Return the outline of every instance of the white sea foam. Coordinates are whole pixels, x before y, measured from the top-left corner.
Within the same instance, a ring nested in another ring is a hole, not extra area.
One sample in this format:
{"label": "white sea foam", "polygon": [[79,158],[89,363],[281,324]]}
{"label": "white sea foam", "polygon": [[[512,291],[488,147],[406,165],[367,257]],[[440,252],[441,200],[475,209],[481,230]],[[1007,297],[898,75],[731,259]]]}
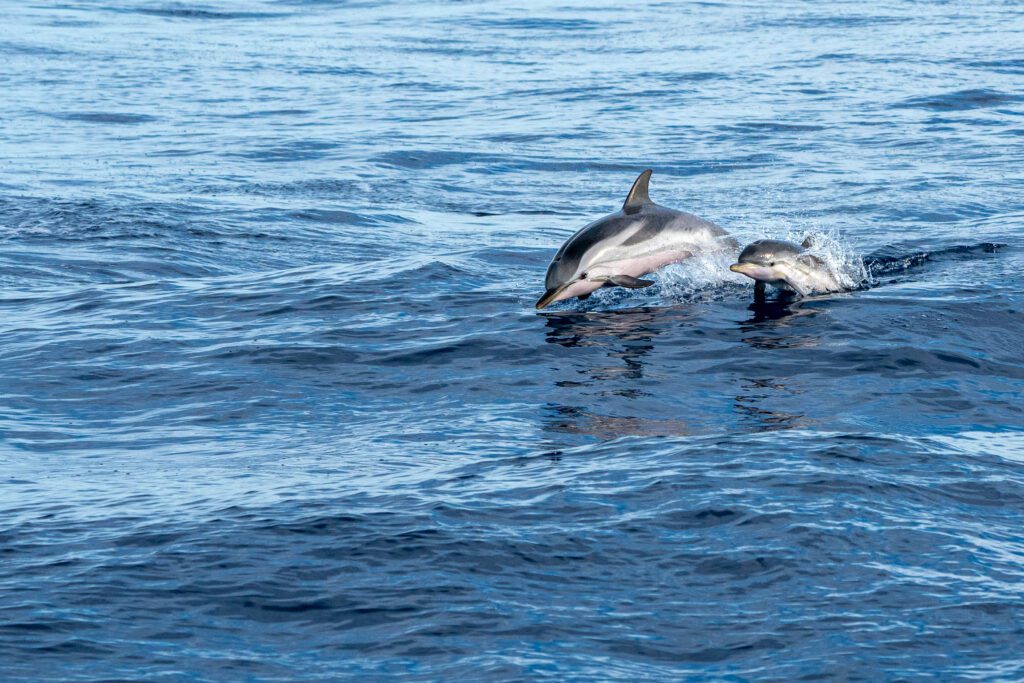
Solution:
{"label": "white sea foam", "polygon": [[656,278],[660,286],[660,293],[666,298],[682,301],[711,301],[735,298],[743,293],[743,288],[749,283],[748,279],[729,270],[729,265],[735,262],[736,253],[732,250],[700,253],[682,262],[666,266],[657,273]]}

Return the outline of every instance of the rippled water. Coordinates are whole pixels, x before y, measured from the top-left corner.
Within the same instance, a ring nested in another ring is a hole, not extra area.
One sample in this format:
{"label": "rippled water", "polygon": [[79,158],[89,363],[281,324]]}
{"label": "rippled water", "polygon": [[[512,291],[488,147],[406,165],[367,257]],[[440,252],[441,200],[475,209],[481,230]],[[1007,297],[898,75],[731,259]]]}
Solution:
{"label": "rippled water", "polygon": [[[1024,185],[1024,9],[1005,2],[558,3],[282,2],[188,4],[88,1],[5,5],[0,34],[0,465],[0,671],[4,680],[299,680],[402,676],[427,680],[524,679],[1017,679],[1024,676],[1024,344],[1022,340]],[[637,172],[650,166],[654,200],[716,221],[742,240],[822,232],[836,236],[835,253],[869,268],[869,286],[844,295],[753,304],[751,285],[711,258],[667,268],[651,290],[603,290],[588,301],[534,311],[548,260],[571,231],[619,206]]]}

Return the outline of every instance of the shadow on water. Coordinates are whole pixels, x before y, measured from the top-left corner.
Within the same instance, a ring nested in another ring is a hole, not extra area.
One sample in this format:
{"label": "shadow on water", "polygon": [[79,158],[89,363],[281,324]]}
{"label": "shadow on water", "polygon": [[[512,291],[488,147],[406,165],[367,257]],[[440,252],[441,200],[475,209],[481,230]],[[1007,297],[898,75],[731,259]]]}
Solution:
{"label": "shadow on water", "polygon": [[[653,308],[638,308],[621,310],[587,312],[555,313],[546,315],[548,329],[546,341],[568,348],[600,346],[609,347],[608,356],[619,360],[625,367],[620,371],[624,376],[634,379],[642,379],[644,371],[644,357],[654,349],[653,340],[667,329],[669,321],[665,311]],[[600,372],[593,379],[600,379]]]}
{"label": "shadow on water", "polygon": [[747,307],[753,316],[739,323],[739,330],[744,333],[740,340],[756,348],[769,349],[807,348],[817,346],[819,342],[818,335],[809,334],[795,335],[790,328],[796,320],[809,316],[815,316],[821,311],[805,307],[809,300],[802,300],[786,293],[780,293],[776,299],[756,300]]}
{"label": "shadow on water", "polygon": [[[571,366],[572,375],[559,377],[554,383],[555,389],[578,389],[585,394],[593,394],[593,400],[610,409],[653,398],[651,392],[641,388],[654,380],[647,377],[649,358],[656,346],[656,340],[677,325],[692,318],[692,313],[682,308],[644,308],[612,311],[562,312],[545,314],[547,328],[547,342],[571,349],[600,349],[603,354],[581,356]],[[627,436],[674,436],[692,432],[686,423],[677,419],[653,419],[636,415],[601,414],[584,406],[570,406],[552,402],[545,406],[545,429],[551,433],[589,436],[602,441]],[[611,359],[609,363],[594,359]]]}
{"label": "shadow on water", "polygon": [[802,414],[786,412],[774,407],[775,403],[796,397],[803,393],[788,377],[765,377],[755,378],[751,377],[740,380],[733,406],[747,431],[760,432],[807,428],[813,423]]}
{"label": "shadow on water", "polygon": [[[679,306],[668,308],[648,307],[606,311],[571,311],[544,313],[547,342],[575,351],[553,379],[552,399],[542,407],[541,424],[551,438],[548,449],[565,448],[567,435],[600,442],[625,437],[687,436],[703,432],[705,419],[714,419],[712,415],[678,403],[676,377],[688,376],[691,384],[706,380],[712,396],[731,383],[735,388],[720,395],[738,416],[742,431],[759,432],[808,427],[810,423],[802,413],[780,408],[798,402],[803,391],[798,380],[783,372],[766,355],[761,362],[744,361],[721,369],[729,377],[702,374],[699,380],[701,362],[688,355],[678,356],[679,345],[691,343],[695,321],[707,312],[692,307]],[[740,334],[727,336],[737,342],[769,354],[818,347],[822,331],[812,324],[796,326],[796,321],[823,313],[814,300],[801,300],[783,293],[749,304],[750,317],[736,323]],[[686,420],[675,416],[686,412]]]}
{"label": "shadow on water", "polygon": [[757,324],[765,321],[778,320],[794,315],[793,306],[800,299],[787,292],[779,292],[776,298],[759,297],[755,295],[755,300],[747,307],[753,314],[746,324]]}
{"label": "shadow on water", "polygon": [[[732,406],[747,430],[757,432],[774,431],[809,427],[812,423],[801,413],[791,413],[779,409],[778,405],[798,398],[803,392],[797,381],[780,372],[774,364],[766,362],[756,367],[757,375],[745,370],[744,376],[737,378],[737,392]],[[792,325],[800,318],[815,316],[821,311],[803,307],[809,302],[781,291],[776,298],[757,297],[747,308],[753,315],[738,324],[741,333],[740,341],[756,349],[770,352],[814,348],[820,343],[819,334],[795,334]]]}
{"label": "shadow on water", "polygon": [[693,430],[686,421],[678,419],[654,419],[635,416],[619,416],[599,414],[578,406],[569,406],[555,405],[550,407],[551,412],[545,422],[545,429],[553,433],[579,435],[585,436],[604,441],[630,436],[650,437],[663,436],[683,436],[692,434]]}

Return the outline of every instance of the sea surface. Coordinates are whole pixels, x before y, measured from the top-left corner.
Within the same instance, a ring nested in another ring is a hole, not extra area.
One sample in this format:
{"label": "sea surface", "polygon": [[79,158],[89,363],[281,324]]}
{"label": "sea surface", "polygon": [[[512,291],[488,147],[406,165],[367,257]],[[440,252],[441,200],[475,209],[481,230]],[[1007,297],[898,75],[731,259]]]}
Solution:
{"label": "sea surface", "polygon": [[[607,2],[241,1],[0,0],[0,681],[666,680],[1022,680],[1024,667],[1024,6],[1014,2]],[[754,303],[751,282],[726,270],[730,259],[704,257],[664,269],[649,290],[609,290],[536,312],[548,260],[573,231],[620,206],[634,178],[649,167],[654,200],[719,223],[740,240],[824,234],[829,256],[860,274],[851,293]]]}

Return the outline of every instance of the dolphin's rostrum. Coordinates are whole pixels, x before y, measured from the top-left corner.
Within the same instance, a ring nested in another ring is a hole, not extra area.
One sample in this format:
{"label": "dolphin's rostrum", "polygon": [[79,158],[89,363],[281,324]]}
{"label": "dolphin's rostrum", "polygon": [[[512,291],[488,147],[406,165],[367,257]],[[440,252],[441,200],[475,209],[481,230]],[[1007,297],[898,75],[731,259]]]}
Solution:
{"label": "dolphin's rostrum", "polygon": [[658,205],[650,199],[647,189],[652,170],[644,170],[635,181],[620,211],[608,215],[584,227],[567,240],[557,252],[547,271],[544,294],[536,304],[536,309],[542,309],[554,302],[576,297],[586,299],[594,291],[602,287],[644,288],[653,285],[653,281],[640,278],[668,264],[683,260],[699,252],[739,247],[722,228],[697,216]]}

